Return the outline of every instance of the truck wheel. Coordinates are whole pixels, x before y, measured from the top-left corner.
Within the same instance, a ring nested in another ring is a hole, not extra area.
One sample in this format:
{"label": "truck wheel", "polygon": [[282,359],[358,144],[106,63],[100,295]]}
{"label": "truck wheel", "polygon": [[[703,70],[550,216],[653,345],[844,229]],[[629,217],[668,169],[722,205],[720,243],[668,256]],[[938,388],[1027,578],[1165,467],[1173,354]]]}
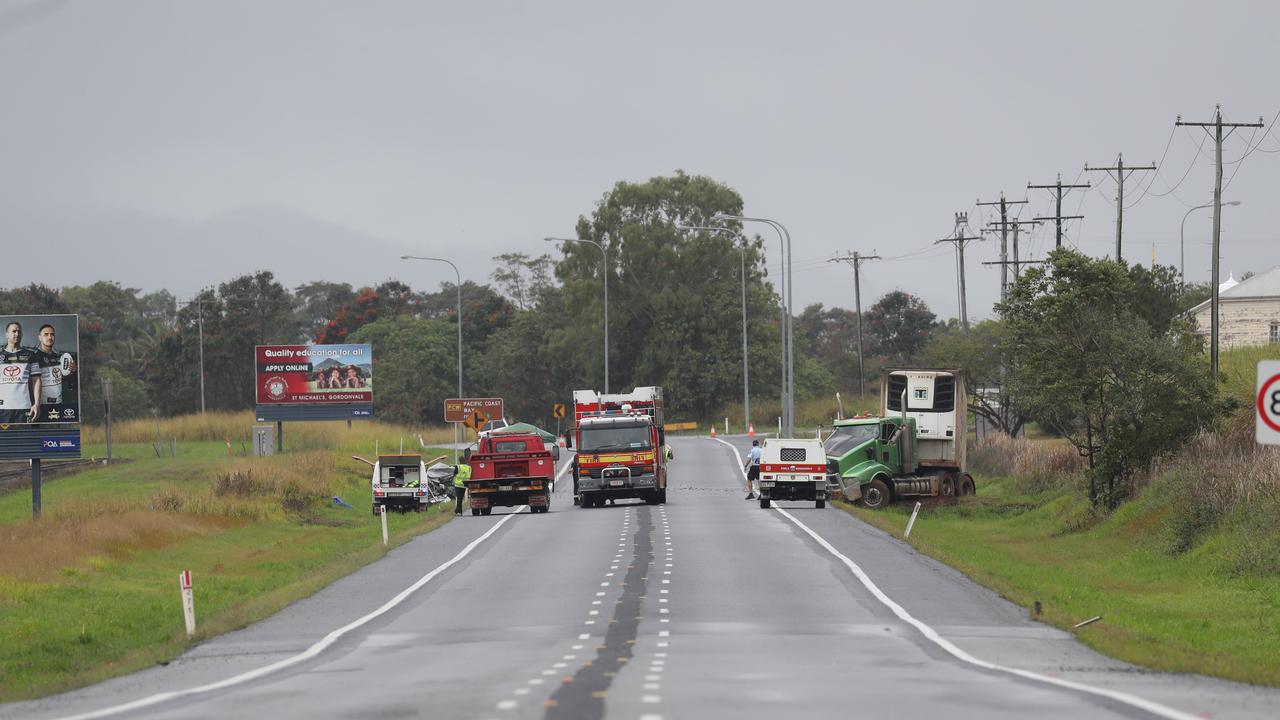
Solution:
{"label": "truck wheel", "polygon": [[973,478],[968,474],[966,473],[961,476],[960,487],[960,495],[965,496],[971,496],[976,495],[976,488]]}
{"label": "truck wheel", "polygon": [[478,508],[472,508],[470,513],[474,516],[478,516],[481,515],[481,510]]}
{"label": "truck wheel", "polygon": [[481,514],[485,516],[491,515],[492,511],[492,507],[486,507],[482,509],[481,510]]}
{"label": "truck wheel", "polygon": [[942,497],[952,497],[957,496],[955,475],[951,473],[946,473],[940,478],[939,487],[939,495]]}
{"label": "truck wheel", "polygon": [[665,504],[667,500],[667,490],[665,487],[658,491],[658,502],[661,504]]}
{"label": "truck wheel", "polygon": [[891,501],[891,495],[888,487],[882,479],[875,479],[869,485],[863,493],[863,505],[871,509],[881,509],[889,505]]}
{"label": "truck wheel", "polygon": [[770,508],[771,502],[770,498],[761,497],[759,500],[759,505],[761,509],[766,509]]}
{"label": "truck wheel", "polygon": [[592,504],[590,497],[586,493],[580,494],[579,506],[584,509],[590,508]]}
{"label": "truck wheel", "polygon": [[372,503],[372,515],[376,517],[380,515],[379,509],[379,505],[376,503]]}
{"label": "truck wheel", "polygon": [[826,506],[826,499],[817,499],[816,502],[816,509],[824,509]]}

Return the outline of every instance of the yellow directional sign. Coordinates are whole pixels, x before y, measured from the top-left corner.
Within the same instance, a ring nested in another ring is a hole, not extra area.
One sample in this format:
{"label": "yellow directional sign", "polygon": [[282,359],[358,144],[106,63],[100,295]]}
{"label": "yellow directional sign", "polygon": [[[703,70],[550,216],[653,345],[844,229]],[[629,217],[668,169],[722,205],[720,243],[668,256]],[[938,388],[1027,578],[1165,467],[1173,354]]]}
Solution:
{"label": "yellow directional sign", "polygon": [[463,421],[466,426],[477,432],[481,430],[490,420],[478,411],[474,411],[466,416]]}
{"label": "yellow directional sign", "polygon": [[566,407],[564,403],[555,403],[553,406],[553,416],[557,418],[564,418],[566,414]]}

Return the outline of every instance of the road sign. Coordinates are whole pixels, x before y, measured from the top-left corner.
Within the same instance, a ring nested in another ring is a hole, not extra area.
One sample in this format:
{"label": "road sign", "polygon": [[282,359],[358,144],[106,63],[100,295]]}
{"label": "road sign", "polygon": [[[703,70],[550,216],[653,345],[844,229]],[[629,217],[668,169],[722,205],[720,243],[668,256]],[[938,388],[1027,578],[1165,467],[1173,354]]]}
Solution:
{"label": "road sign", "polygon": [[488,418],[478,411],[474,411],[462,420],[465,425],[473,430],[478,432],[489,422]]}
{"label": "road sign", "polygon": [[445,400],[444,409],[444,421],[449,422],[465,422],[466,418],[473,413],[479,412],[489,420],[504,417],[504,403],[502,398],[454,398]]}
{"label": "road sign", "polygon": [[1260,361],[1257,366],[1257,385],[1255,431],[1256,441],[1261,444],[1280,445],[1280,361]]}
{"label": "road sign", "polygon": [[553,416],[559,419],[564,418],[566,414],[566,407],[564,403],[555,403],[553,406]]}

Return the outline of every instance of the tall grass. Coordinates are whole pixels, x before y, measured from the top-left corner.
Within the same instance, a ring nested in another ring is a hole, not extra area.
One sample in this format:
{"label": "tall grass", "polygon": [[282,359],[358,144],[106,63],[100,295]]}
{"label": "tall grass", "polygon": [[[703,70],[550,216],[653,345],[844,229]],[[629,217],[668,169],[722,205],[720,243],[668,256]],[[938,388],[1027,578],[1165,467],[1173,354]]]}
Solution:
{"label": "tall grass", "polygon": [[[452,443],[454,435],[451,427],[416,428],[373,421],[354,421],[350,429],[341,421],[324,422],[285,422],[284,427],[284,442],[291,449],[333,449],[342,451],[372,453],[376,441],[382,448],[397,447],[402,439],[407,448],[416,447],[419,435],[428,444]],[[252,412],[213,412],[158,419],[136,419],[112,423],[113,442],[134,443],[168,442],[172,439],[182,442],[207,441],[230,442],[234,450],[241,451],[251,443],[252,427],[258,422]],[[85,444],[105,443],[105,426],[84,426],[81,431]]]}
{"label": "tall grass", "polygon": [[998,434],[987,437],[970,447],[968,456],[970,469],[974,472],[990,476],[1011,478],[1014,489],[1027,494],[1036,494],[1078,486],[1084,467],[1084,461],[1074,447],[1062,440],[1031,440]]}

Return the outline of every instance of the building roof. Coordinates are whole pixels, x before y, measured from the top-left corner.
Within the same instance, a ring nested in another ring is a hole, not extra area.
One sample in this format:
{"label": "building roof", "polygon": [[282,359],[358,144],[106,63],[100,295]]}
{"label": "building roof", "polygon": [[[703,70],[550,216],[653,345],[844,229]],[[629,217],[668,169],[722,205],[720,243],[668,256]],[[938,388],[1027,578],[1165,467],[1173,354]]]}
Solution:
{"label": "building roof", "polygon": [[[1280,297],[1280,266],[1277,266],[1230,286],[1226,283],[1220,284],[1219,297],[1221,301],[1232,300],[1244,300],[1258,298],[1273,298]],[[1207,300],[1189,309],[1188,314],[1194,314],[1210,305],[1211,300]]]}
{"label": "building roof", "polygon": [[1229,273],[1229,278],[1218,285],[1220,294],[1239,284],[1239,282],[1234,277],[1233,273]]}

